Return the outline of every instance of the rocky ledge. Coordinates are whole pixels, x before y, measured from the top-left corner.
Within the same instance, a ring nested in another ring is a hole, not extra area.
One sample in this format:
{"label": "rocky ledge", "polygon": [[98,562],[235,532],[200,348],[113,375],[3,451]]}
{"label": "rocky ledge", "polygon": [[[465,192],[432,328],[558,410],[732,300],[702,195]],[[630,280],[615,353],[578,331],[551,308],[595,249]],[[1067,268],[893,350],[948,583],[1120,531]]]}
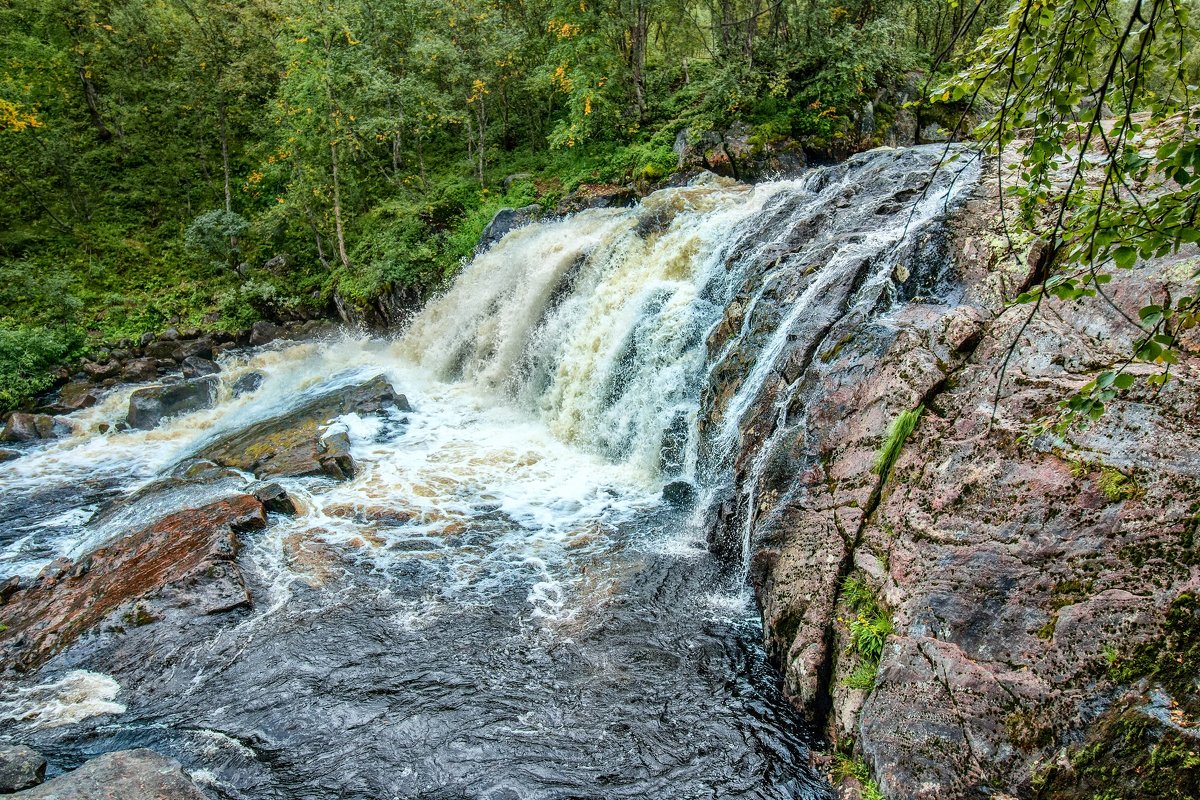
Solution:
{"label": "rocky ledge", "polygon": [[[900,254],[890,297],[878,288],[845,286],[828,307],[842,309],[814,336],[801,320],[788,355],[744,422],[731,493],[713,523],[712,546],[737,553],[750,514],[751,579],[763,614],[769,653],[785,674],[786,693],[836,743],[837,775],[870,775],[889,800],[1001,797],[1199,797],[1200,791],[1200,444],[1200,343],[1194,336],[1161,393],[1137,387],[1112,402],[1102,419],[1058,437],[1031,434],[1035,423],[1100,370],[1122,364],[1138,331],[1126,321],[1150,297],[1181,294],[1200,259],[1194,249],[1115,276],[1106,301],[1046,302],[1036,315],[1007,303],[1037,278],[1042,254],[1035,242],[1018,261],[1005,256],[994,197],[981,188],[965,209],[927,236],[926,254]],[[705,396],[707,424],[714,424],[757,351],[753,331],[773,321],[741,318],[762,274],[753,275],[709,344],[711,353],[726,353]],[[794,296],[806,278],[801,269],[775,292]],[[846,797],[858,792],[852,779],[842,786]],[[926,280],[919,295],[906,286]]]}
{"label": "rocky ledge", "polygon": [[152,800],[206,800],[206,795],[202,793],[183,771],[179,762],[145,748],[106,753],[88,761],[80,767],[33,788],[10,795],[16,800]]}

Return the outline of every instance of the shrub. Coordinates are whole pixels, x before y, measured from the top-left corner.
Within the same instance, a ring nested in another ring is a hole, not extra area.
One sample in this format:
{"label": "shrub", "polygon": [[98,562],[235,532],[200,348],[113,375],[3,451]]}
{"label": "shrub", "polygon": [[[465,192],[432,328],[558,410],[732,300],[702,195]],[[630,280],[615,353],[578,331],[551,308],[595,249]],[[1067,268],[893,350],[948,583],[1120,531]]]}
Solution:
{"label": "shrub", "polygon": [[39,327],[18,326],[14,327],[0,327],[0,413],[18,406],[21,402],[52,385],[53,379],[49,374],[50,369],[76,352],[83,338],[73,329],[55,330]]}

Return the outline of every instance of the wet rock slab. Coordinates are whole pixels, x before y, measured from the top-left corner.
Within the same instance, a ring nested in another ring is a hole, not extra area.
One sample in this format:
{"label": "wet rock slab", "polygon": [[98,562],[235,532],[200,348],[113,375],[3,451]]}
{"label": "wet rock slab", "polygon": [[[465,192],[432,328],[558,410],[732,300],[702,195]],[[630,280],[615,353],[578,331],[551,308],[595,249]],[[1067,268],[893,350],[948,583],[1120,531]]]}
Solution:
{"label": "wet rock slab", "polygon": [[377,414],[390,407],[403,411],[411,410],[406,398],[395,391],[385,378],[380,376],[359,384],[334,390],[307,401],[295,409],[227,435],[201,448],[194,456],[222,465],[251,472],[258,478],[298,477],[323,475],[341,480],[351,477],[355,471],[348,437],[343,433],[324,434],[323,428],[330,421],[344,413]]}
{"label": "wet rock slab", "polygon": [[152,750],[143,748],[107,753],[90,760],[77,769],[59,776],[35,788],[11,796],[18,800],[207,800],[205,796],[184,773],[179,763]]}
{"label": "wet rock slab", "polygon": [[263,505],[256,497],[241,495],[196,508],[178,511],[142,529],[116,539],[73,562],[62,558],[47,567],[33,583],[12,593],[0,610],[0,656],[5,665],[23,670],[32,669],[104,620],[120,625],[142,625],[179,610],[193,614],[212,614],[248,604],[249,596],[235,561],[239,532],[265,527],[266,517]]}

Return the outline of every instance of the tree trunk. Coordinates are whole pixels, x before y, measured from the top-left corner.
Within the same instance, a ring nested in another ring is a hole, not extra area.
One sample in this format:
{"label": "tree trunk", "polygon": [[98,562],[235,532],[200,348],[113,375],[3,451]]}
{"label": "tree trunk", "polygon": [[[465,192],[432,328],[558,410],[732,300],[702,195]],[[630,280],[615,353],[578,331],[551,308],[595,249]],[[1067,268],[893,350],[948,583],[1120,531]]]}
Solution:
{"label": "tree trunk", "polygon": [[100,114],[99,101],[99,94],[94,84],[88,76],[86,67],[80,66],[77,71],[83,88],[84,97],[91,120],[100,140],[106,142],[110,141],[114,136],[105,124]]}
{"label": "tree trunk", "polygon": [[351,268],[346,249],[343,222],[341,209],[340,188],[338,169],[337,140],[332,140],[330,144],[332,174],[333,208],[339,259],[346,269]]}

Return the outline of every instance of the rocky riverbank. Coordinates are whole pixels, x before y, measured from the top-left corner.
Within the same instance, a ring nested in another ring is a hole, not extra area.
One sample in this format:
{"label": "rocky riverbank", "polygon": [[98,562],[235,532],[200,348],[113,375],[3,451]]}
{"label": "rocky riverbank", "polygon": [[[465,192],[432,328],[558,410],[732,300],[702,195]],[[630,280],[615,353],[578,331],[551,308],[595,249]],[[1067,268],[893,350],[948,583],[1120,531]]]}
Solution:
{"label": "rocky riverbank", "polygon": [[[1182,797],[1200,794],[1198,676],[1200,560],[1194,539],[1200,512],[1200,357],[1195,337],[1162,393],[1137,388],[1115,400],[1101,419],[1060,437],[1031,435],[1031,426],[1100,370],[1122,363],[1139,331],[1127,321],[1148,298],[1184,293],[1200,259],[1194,249],[1114,276],[1109,299],[1075,303],[1048,301],[1037,315],[1007,303],[1034,280],[1041,252],[1036,244],[1007,259],[995,199],[985,178],[975,196],[916,252],[898,254],[893,300],[863,303],[861,293],[880,287],[842,287],[856,302],[832,299],[836,310],[816,333],[797,322],[793,348],[743,421],[733,489],[713,528],[713,547],[732,554],[748,534],[752,581],[765,621],[769,650],[784,672],[787,692],[835,741],[841,764],[864,763],[887,798],[1092,797],[1109,790],[1149,797]],[[737,301],[710,342],[710,353],[726,353],[707,392],[708,417],[715,420],[746,364],[754,362],[756,325],[773,325],[764,309],[746,325]],[[790,271],[773,294],[781,298],[805,291],[805,271]]]}

